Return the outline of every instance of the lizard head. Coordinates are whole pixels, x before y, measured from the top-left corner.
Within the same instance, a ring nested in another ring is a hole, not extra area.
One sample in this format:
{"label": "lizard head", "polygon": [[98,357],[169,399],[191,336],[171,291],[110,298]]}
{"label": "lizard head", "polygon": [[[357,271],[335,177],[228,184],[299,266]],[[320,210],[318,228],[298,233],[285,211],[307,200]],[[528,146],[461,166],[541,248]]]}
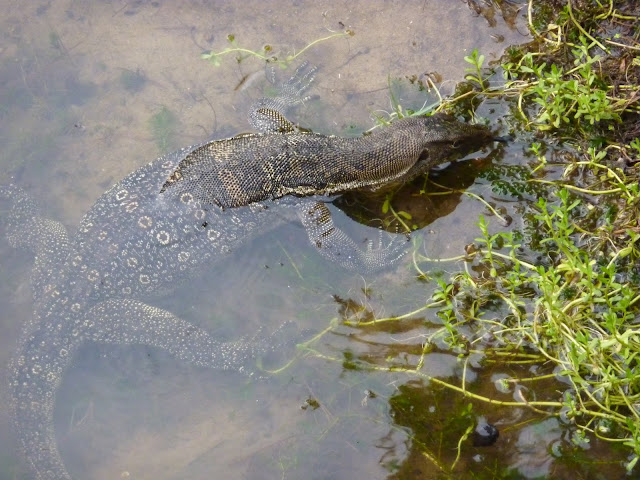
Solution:
{"label": "lizard head", "polygon": [[466,144],[484,145],[494,139],[494,135],[486,126],[475,124],[470,124],[459,121],[451,115],[440,113],[433,114],[435,115],[420,118],[424,126],[425,139],[427,146],[437,143],[449,144],[454,148],[458,148]]}
{"label": "lizard head", "polygon": [[452,116],[442,113],[438,113],[428,117],[413,117],[402,120],[414,123],[414,127],[419,128],[422,140],[422,150],[416,162],[404,176],[403,180],[407,180],[424,173],[435,166],[460,158],[479,149],[493,141],[501,141],[486,126],[461,122],[457,120]]}

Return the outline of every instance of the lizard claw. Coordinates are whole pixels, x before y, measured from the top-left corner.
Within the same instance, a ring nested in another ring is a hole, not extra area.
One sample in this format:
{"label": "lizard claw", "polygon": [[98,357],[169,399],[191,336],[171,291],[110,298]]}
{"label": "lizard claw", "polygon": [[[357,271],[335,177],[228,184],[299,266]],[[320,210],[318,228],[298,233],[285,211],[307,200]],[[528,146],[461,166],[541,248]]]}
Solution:
{"label": "lizard claw", "polygon": [[[317,67],[311,66],[305,60],[296,70],[291,78],[280,85],[278,96],[271,98],[262,98],[253,104],[249,116],[249,123],[258,130],[264,133],[282,133],[298,131],[301,129],[288,120],[285,115],[291,108],[301,104],[310,99],[310,96],[302,96],[309,88],[314,80]],[[273,71],[271,76],[275,76],[275,71]]]}
{"label": "lizard claw", "polygon": [[317,71],[317,66],[310,66],[308,61],[305,61],[299,65],[294,74],[288,81],[284,82],[281,88],[281,94],[289,103],[287,104],[292,106],[307,101],[311,96],[302,96],[308,90],[315,79],[315,75]]}
{"label": "lizard claw", "polygon": [[392,234],[379,229],[377,241],[369,240],[367,243],[366,249],[362,252],[362,256],[361,260],[367,271],[374,271],[386,266],[392,265],[400,260],[406,253],[407,244],[409,237],[405,235]]}

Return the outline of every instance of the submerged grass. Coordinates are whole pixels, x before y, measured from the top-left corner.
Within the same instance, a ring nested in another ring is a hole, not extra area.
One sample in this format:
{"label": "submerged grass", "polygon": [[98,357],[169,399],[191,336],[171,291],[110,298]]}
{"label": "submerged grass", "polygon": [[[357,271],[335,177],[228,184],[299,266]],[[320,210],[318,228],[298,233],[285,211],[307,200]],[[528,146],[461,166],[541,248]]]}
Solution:
{"label": "submerged grass", "polygon": [[344,32],[331,33],[330,35],[313,40],[301,49],[288,52],[284,51],[280,52],[273,46],[269,44],[265,44],[261,49],[252,49],[240,46],[240,45],[234,34],[227,35],[227,40],[230,46],[223,50],[217,52],[211,51],[202,53],[201,58],[209,61],[215,66],[220,66],[224,57],[228,55],[233,55],[238,64],[247,58],[256,58],[267,63],[276,64],[282,68],[286,68],[294,61],[311,48],[321,43],[337,38],[352,37],[355,33],[351,30],[345,28]]}
{"label": "submerged grass", "polygon": [[159,151],[164,154],[172,148],[174,141],[175,133],[177,125],[177,118],[174,113],[169,110],[166,106],[161,106],[160,110],[149,119],[149,128]]}

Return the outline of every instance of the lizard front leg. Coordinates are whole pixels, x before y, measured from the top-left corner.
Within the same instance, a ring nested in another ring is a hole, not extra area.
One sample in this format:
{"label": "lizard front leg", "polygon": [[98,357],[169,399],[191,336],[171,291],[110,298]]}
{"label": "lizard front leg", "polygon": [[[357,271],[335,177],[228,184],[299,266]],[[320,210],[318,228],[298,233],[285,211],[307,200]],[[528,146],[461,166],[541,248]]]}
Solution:
{"label": "lizard front leg", "polygon": [[252,105],[249,115],[249,123],[257,130],[263,133],[289,133],[307,131],[289,121],[286,116],[290,109],[304,102],[310,98],[304,95],[314,80],[317,67],[310,66],[308,62],[303,62],[296,70],[293,76],[279,87],[279,95],[272,98],[261,98]]}
{"label": "lizard front leg", "polygon": [[[335,226],[329,209],[325,203],[318,201],[302,201],[296,209],[298,216],[306,231],[310,241],[324,257],[350,270],[366,272],[371,272],[393,264],[406,254],[407,237],[402,235],[392,235],[379,230],[377,246],[373,240],[367,240],[364,249],[344,232]],[[390,238],[386,244],[382,237],[386,235]]]}

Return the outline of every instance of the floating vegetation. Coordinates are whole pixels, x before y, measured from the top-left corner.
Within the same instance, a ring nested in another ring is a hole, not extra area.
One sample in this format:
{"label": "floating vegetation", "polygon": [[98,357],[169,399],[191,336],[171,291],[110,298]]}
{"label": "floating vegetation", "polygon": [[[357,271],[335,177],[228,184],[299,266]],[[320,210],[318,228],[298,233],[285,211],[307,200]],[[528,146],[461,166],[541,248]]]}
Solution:
{"label": "floating vegetation", "polygon": [[174,141],[175,131],[177,123],[177,117],[166,106],[162,106],[159,112],[153,115],[149,120],[149,124],[153,138],[158,148],[159,152],[164,153],[168,152],[172,147]]}
{"label": "floating vegetation", "polygon": [[223,57],[230,54],[235,56],[235,60],[239,63],[247,58],[252,57],[257,58],[268,63],[278,64],[282,69],[286,68],[295,60],[311,48],[321,43],[337,38],[351,37],[356,34],[351,30],[346,29],[344,32],[336,33],[314,40],[301,49],[293,53],[282,53],[275,50],[273,46],[266,44],[260,49],[255,50],[247,48],[241,47],[234,34],[229,34],[226,39],[231,46],[219,52],[208,52],[202,53],[201,58],[209,61],[215,66],[220,66]]}

